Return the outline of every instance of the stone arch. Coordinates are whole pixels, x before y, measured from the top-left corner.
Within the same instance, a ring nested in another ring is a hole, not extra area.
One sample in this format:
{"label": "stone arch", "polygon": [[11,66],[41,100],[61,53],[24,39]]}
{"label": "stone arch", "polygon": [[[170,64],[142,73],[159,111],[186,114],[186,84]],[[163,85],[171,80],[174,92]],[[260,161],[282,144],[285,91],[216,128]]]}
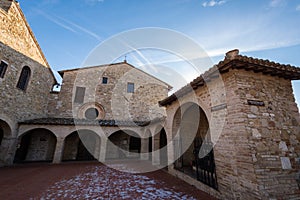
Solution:
{"label": "stone arch", "polygon": [[78,130],[74,131],[67,136],[66,137],[64,143],[63,153],[62,157],[62,161],[89,161],[98,159],[99,157],[101,141],[100,137],[94,131],[86,129],[80,129],[82,130]]}
{"label": "stone arch", "polygon": [[[198,104],[194,103],[183,104],[179,110],[177,110],[173,120],[173,133],[175,139],[174,152],[175,157],[174,168],[183,172],[184,173],[213,187],[216,187],[216,180],[214,159],[210,133],[209,121],[204,111]],[[205,153],[206,154],[202,157],[199,156]],[[206,178],[202,180],[203,176]],[[208,175],[210,177],[205,177]],[[205,169],[200,168],[204,167]],[[209,170],[211,171],[204,171]]]}
{"label": "stone arch", "polygon": [[106,155],[106,159],[118,159],[123,158],[121,159],[130,158],[139,158],[141,151],[141,138],[139,134],[133,131],[129,130],[118,130],[110,135],[108,138],[107,144]]}
{"label": "stone arch", "polygon": [[36,128],[38,129],[34,129],[30,130],[19,136],[18,141],[17,149],[14,160],[15,163],[30,162],[52,162],[54,155],[56,144],[57,139],[54,133],[46,129],[40,128]]}

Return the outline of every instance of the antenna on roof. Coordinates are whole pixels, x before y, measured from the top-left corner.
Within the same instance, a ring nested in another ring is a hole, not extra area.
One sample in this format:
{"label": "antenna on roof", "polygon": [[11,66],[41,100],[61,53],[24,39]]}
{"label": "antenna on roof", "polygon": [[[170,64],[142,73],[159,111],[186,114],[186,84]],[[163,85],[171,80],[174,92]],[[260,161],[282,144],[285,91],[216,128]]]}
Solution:
{"label": "antenna on roof", "polygon": [[127,63],[127,55],[125,55],[124,62],[125,63]]}

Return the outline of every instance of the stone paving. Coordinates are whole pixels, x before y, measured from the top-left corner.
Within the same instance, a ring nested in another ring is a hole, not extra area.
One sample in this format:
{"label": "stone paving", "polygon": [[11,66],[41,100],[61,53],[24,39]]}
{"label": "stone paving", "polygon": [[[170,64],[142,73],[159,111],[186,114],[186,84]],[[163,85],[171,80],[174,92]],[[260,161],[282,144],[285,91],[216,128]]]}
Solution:
{"label": "stone paving", "polygon": [[170,175],[165,170],[158,170],[153,172],[143,173],[138,173],[147,163],[113,162],[109,164],[112,168],[99,163],[69,163],[57,165],[45,164],[34,164],[24,165],[7,168],[0,168],[0,199],[192,199],[213,199],[209,195],[182,181]]}

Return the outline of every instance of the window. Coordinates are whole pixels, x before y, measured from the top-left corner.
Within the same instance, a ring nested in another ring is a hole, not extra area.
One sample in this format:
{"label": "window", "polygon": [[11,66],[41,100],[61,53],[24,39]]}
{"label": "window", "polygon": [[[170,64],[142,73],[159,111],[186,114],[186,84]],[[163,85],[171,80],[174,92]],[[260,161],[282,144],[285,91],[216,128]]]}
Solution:
{"label": "window", "polygon": [[4,78],[5,73],[7,69],[8,64],[2,61],[1,60],[0,69],[0,78]]}
{"label": "window", "polygon": [[26,89],[28,85],[31,73],[31,71],[29,67],[28,66],[24,66],[21,72],[20,77],[17,84],[17,88],[21,89],[22,90],[26,90]]}
{"label": "window", "polygon": [[108,82],[108,78],[107,77],[103,77],[102,80],[102,84],[107,84]]}
{"label": "window", "polygon": [[85,94],[85,89],[87,88],[83,87],[76,87],[76,89],[74,101],[76,103],[83,103]]}
{"label": "window", "polygon": [[86,118],[92,120],[96,119],[99,115],[99,111],[95,108],[90,108],[86,110],[85,115]]}
{"label": "window", "polygon": [[130,93],[134,93],[134,83],[127,83],[127,92]]}

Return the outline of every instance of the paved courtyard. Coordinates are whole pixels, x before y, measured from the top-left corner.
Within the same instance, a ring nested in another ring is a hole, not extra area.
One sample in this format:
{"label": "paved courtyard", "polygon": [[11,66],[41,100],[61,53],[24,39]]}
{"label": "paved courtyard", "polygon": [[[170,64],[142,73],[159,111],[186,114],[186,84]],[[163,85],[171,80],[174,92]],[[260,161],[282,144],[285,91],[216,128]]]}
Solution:
{"label": "paved courtyard", "polygon": [[143,167],[143,164],[139,165],[128,162],[116,163],[110,163],[111,168],[99,163],[66,163],[58,165],[46,164],[32,164],[20,165],[7,168],[0,168],[0,199],[117,199],[177,199],[214,199],[207,194],[198,190],[194,187],[170,175],[163,170],[158,170],[153,172],[143,173],[137,173],[139,168]]}

